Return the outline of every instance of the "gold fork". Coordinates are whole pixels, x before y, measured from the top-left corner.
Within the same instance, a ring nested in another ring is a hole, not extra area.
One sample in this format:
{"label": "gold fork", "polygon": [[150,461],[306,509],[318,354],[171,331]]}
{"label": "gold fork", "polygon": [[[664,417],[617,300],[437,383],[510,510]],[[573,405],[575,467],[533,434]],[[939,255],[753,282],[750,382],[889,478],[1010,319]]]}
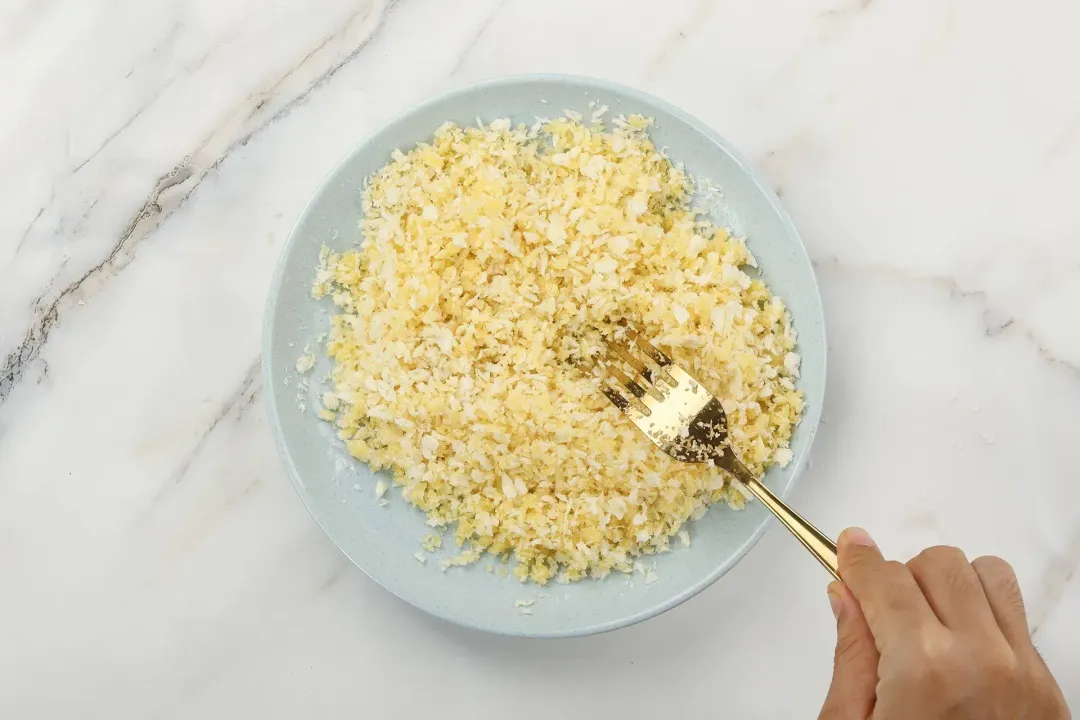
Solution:
{"label": "gold fork", "polygon": [[[737,458],[728,440],[726,415],[719,401],[693,377],[673,362],[671,358],[637,333],[629,333],[630,339],[651,362],[652,367],[642,362],[624,345],[608,342],[608,354],[599,364],[608,377],[618,381],[631,395],[629,399],[609,384],[604,384],[603,391],[610,401],[634,422],[658,447],[677,460],[693,463],[710,463],[729,472],[780,520],[835,578],[839,579],[836,544],[791,508],[756,478]],[[633,376],[629,375],[619,366],[624,363],[632,369]]]}

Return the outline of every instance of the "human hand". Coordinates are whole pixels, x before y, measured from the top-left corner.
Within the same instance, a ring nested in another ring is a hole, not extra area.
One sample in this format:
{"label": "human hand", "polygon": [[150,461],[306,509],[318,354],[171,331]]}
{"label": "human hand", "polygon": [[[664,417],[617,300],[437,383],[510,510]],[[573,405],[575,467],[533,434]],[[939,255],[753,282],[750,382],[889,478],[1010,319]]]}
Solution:
{"label": "human hand", "polygon": [[829,585],[829,597],[837,618],[837,641],[833,680],[819,720],[962,720],[1069,720],[1070,714],[1058,685],[1031,642],[1022,598],[1012,567],[998,557],[981,557],[970,563],[960,549],[945,546],[928,548],[906,564],[886,560],[865,531],[852,527],[840,535],[837,549],[842,581]]}

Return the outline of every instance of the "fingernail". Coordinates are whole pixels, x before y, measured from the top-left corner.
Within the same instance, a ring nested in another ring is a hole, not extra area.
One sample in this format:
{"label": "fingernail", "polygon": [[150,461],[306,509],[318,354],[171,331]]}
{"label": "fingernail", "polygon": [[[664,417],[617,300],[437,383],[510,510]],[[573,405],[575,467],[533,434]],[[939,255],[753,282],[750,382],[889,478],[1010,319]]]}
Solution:
{"label": "fingernail", "polygon": [[851,543],[858,546],[875,548],[876,544],[865,529],[857,527],[851,527],[846,530],[844,534]]}
{"label": "fingernail", "polygon": [[843,600],[837,587],[837,582],[829,585],[827,592],[831,608],[835,619],[839,620],[841,612],[843,608]]}

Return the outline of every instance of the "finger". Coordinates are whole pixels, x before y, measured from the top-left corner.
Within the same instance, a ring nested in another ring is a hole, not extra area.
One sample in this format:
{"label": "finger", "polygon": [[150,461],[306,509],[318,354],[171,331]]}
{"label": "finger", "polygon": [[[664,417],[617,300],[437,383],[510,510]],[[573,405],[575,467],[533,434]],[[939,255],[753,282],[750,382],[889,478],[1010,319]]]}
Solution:
{"label": "finger", "polygon": [[1011,566],[1001,558],[993,556],[985,556],[977,558],[970,564],[979,579],[996,622],[1011,647],[1016,652],[1033,650],[1026,615],[1024,603],[1017,579]]}
{"label": "finger", "polygon": [[887,645],[916,637],[912,631],[941,625],[907,567],[899,562],[884,560],[877,546],[865,531],[859,528],[849,528],[840,535],[838,543],[838,558],[841,577],[858,602],[876,641],[879,650],[883,650]]}
{"label": "finger", "polygon": [[957,548],[944,546],[937,546],[925,549],[906,564],[940,622],[950,629],[978,631],[981,637],[988,629],[997,630],[997,624],[978,576],[962,551]]}
{"label": "finger", "polygon": [[833,582],[828,589],[830,603],[837,621],[837,639],[835,652],[833,678],[819,720],[866,720],[873,711],[876,697],[877,673],[879,655],[872,635],[857,601],[841,582]]}

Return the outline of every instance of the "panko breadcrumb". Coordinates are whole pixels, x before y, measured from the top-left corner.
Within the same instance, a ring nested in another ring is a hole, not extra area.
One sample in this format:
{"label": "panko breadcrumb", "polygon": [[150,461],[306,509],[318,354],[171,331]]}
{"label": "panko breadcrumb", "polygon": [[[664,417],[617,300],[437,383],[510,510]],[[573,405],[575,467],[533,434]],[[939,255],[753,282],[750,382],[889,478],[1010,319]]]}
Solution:
{"label": "panko breadcrumb", "polygon": [[720,470],[677,462],[658,449],[599,392],[596,379],[583,370],[596,338],[626,320],[644,331],[720,398],[728,417],[731,443],[753,472],[790,457],[787,445],[804,403],[793,382],[799,372],[794,333],[784,304],[743,267],[756,265],[742,240],[711,224],[689,206],[690,180],[649,140],[647,118],[617,118],[610,131],[572,116],[527,127],[503,119],[481,127],[440,126],[431,142],[400,152],[370,178],[363,192],[362,246],[340,254],[326,253],[313,290],[314,297],[330,296],[336,308],[327,349],[333,361],[332,388],[322,399],[350,453],[376,470],[389,468],[404,497],[427,513],[431,526],[452,528],[463,553],[441,564],[444,568],[476,561],[484,551],[516,559],[515,576],[540,583],[632,571],[635,557],[665,550],[688,518],[701,516],[710,502],[744,503]]}

